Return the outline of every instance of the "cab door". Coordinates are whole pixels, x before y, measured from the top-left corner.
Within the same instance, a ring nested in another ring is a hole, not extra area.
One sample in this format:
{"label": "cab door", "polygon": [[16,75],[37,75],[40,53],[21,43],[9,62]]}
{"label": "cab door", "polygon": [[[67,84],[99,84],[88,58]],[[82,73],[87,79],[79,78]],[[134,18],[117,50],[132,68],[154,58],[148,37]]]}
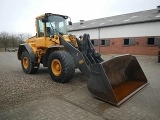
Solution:
{"label": "cab door", "polygon": [[36,24],[37,28],[36,26],[37,31],[36,42],[36,46],[39,47],[46,47],[45,38],[46,34],[45,36],[45,24],[46,23],[42,22],[42,18],[38,18],[37,20],[36,18]]}

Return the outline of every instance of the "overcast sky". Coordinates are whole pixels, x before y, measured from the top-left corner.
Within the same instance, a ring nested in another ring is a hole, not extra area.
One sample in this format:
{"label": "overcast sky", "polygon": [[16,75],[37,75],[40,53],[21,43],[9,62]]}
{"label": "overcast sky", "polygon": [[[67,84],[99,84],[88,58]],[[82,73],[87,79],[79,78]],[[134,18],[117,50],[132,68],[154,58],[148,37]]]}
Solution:
{"label": "overcast sky", "polygon": [[35,17],[48,12],[48,13],[52,13],[66,15],[70,16],[72,18],[72,22],[79,22],[79,20],[88,20],[100,18],[117,15],[129,13],[146,10],[153,9],[155,9],[159,4],[160,6],[160,0],[93,0],[91,3],[91,0],[39,0],[0,0],[0,32],[5,31],[13,33],[32,33],[33,35],[36,33],[35,28]]}

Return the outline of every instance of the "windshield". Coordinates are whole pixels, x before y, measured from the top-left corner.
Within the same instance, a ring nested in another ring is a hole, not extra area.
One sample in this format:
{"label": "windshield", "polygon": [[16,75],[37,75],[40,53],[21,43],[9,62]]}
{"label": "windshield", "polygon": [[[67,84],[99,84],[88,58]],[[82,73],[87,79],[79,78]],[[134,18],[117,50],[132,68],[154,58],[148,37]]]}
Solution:
{"label": "windshield", "polygon": [[66,19],[61,16],[56,15],[52,15],[48,17],[48,22],[46,22],[46,28],[47,36],[49,36],[55,34],[68,34],[67,28]]}

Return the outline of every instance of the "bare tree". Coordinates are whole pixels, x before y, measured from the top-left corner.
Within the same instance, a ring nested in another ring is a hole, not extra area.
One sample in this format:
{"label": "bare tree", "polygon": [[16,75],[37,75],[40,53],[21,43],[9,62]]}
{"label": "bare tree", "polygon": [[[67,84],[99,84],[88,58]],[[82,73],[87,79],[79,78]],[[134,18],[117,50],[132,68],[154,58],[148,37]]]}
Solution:
{"label": "bare tree", "polygon": [[27,37],[26,38],[28,39],[32,37],[33,35],[29,33],[26,34]]}
{"label": "bare tree", "polygon": [[18,40],[16,34],[10,34],[9,36],[11,45],[13,48],[13,50],[16,46]]}
{"label": "bare tree", "polygon": [[8,46],[9,47],[13,47],[13,49],[16,47],[18,47],[18,45],[24,43],[24,41],[31,37],[32,35],[28,33],[23,33],[15,34],[11,33],[13,34],[6,32],[0,32],[0,47],[4,47],[6,52]]}
{"label": "bare tree", "polygon": [[0,35],[0,39],[1,43],[5,49],[6,52],[9,42],[9,33],[5,32],[1,32]]}
{"label": "bare tree", "polygon": [[23,40],[26,40],[30,38],[31,37],[33,36],[29,33],[23,33],[22,36]]}
{"label": "bare tree", "polygon": [[20,33],[16,36],[18,36],[19,44],[24,43],[24,41],[30,38],[31,36],[32,38],[32,34],[28,33]]}

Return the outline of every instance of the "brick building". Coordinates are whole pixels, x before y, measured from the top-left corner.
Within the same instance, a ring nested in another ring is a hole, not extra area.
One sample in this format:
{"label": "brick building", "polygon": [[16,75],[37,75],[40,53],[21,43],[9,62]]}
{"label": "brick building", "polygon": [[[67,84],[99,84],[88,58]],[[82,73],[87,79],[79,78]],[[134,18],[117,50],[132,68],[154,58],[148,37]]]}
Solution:
{"label": "brick building", "polygon": [[160,6],[156,6],[158,7],[155,9],[143,11],[132,13],[103,18],[90,20],[88,21],[81,21],[77,23],[73,23],[73,25],[72,26],[68,26],[69,32],[69,33],[77,36],[77,37],[84,34],[85,33],[90,34],[90,37],[92,42],[96,49],[102,53],[117,54],[129,54],[150,55],[157,55],[160,43]]}

